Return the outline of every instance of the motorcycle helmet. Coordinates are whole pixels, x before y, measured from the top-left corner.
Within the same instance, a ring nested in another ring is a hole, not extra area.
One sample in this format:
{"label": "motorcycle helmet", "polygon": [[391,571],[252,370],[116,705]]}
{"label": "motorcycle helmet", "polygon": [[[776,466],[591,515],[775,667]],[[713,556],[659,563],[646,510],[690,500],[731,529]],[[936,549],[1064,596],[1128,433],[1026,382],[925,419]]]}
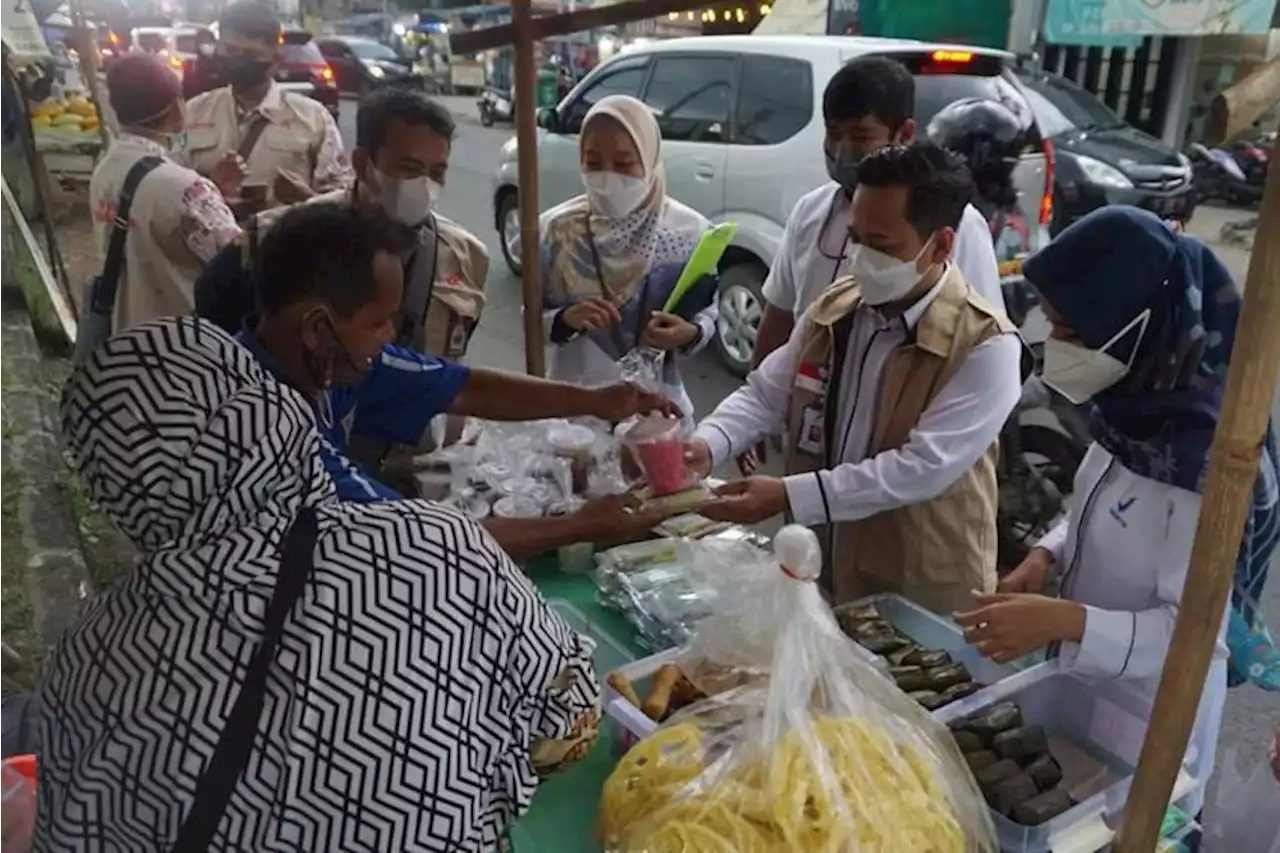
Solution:
{"label": "motorcycle helmet", "polygon": [[972,174],[982,200],[999,208],[1016,205],[1017,197],[1012,182],[1012,172],[1022,154],[1033,144],[1033,125],[1029,115],[1023,115],[1020,107],[989,99],[971,98],[955,102],[943,108],[927,123],[926,134],[934,143],[964,158]]}

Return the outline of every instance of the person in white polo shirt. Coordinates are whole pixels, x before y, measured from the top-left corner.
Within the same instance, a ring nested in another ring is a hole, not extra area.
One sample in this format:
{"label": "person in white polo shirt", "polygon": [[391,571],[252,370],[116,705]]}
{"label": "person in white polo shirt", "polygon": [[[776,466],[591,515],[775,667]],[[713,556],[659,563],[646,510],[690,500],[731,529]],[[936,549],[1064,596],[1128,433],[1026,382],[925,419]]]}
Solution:
{"label": "person in white polo shirt", "polygon": [[[823,94],[823,114],[826,127],[824,154],[830,181],[799,198],[785,226],[782,243],[763,287],[765,306],[752,359],[755,367],[787,340],[799,317],[830,284],[849,272],[852,244],[849,228],[851,199],[858,180],[858,164],[864,157],[890,144],[910,142],[917,134],[914,118],[915,80],[905,65],[887,57],[867,56],[851,61],[834,74]],[[955,234],[953,260],[967,282],[1001,314],[1005,313],[997,261],[987,220],[972,204],[967,204]],[[752,473],[764,449],[762,445],[741,455],[738,462],[744,474]]]}

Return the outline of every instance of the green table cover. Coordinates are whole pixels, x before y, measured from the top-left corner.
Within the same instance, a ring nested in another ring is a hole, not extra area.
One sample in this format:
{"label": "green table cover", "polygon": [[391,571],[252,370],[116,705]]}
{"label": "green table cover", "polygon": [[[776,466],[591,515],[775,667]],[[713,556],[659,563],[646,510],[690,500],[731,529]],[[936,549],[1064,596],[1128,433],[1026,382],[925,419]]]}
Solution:
{"label": "green table cover", "polygon": [[[617,729],[606,720],[602,720],[599,739],[586,759],[541,783],[529,811],[510,829],[509,838],[516,853],[596,853],[601,850],[594,837],[595,820],[601,788],[618,760]],[[596,663],[601,681],[608,671],[623,662],[649,654],[636,645],[634,630],[622,616],[597,604],[595,587],[589,577],[570,575],[560,572],[554,559],[542,558],[530,564],[530,577],[543,595],[562,616],[566,616],[562,602],[577,612],[567,616],[571,626],[597,640]],[[585,618],[585,626],[576,623],[581,617]]]}

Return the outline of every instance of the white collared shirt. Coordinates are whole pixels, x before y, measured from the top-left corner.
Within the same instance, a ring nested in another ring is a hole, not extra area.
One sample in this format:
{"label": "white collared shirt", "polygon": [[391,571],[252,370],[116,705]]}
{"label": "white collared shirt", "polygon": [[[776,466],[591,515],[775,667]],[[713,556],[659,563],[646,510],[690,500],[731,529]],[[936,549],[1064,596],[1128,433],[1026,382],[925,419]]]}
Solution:
{"label": "white collared shirt", "polygon": [[[1081,643],[1062,643],[1061,656],[1063,663],[1087,675],[1126,681],[1148,706],[1153,703],[1178,612],[1198,522],[1201,501],[1200,494],[1133,473],[1097,443],[1091,445],[1076,474],[1067,516],[1038,544],[1053,553],[1062,582],[1062,597],[1086,605],[1086,624]],[[1226,623],[1223,619],[1188,748],[1187,761],[1190,772],[1206,785],[1213,769],[1226,692]],[[1124,743],[1130,753],[1118,756],[1136,764],[1146,726],[1132,730]],[[1203,800],[1203,788],[1189,808],[1191,815],[1198,812]]]}
{"label": "white collared shirt", "polygon": [[[930,403],[904,445],[868,457],[886,363],[894,350],[903,344],[941,288],[941,282],[900,317],[887,321],[879,311],[865,303],[856,309],[839,386],[836,428],[829,440],[831,457],[841,462],[830,469],[784,477],[792,514],[797,523],[808,525],[862,519],[883,511],[930,501],[955,483],[992,446],[1021,395],[1021,343],[1016,333],[1000,334],[976,346]],[[769,356],[739,390],[724,400],[695,430],[695,436],[706,441],[717,464],[749,448],[762,437],[784,430],[806,324],[798,321],[789,341]]]}
{"label": "white collared shirt", "polygon": [[[839,277],[847,274],[851,255],[848,237],[850,202],[837,183],[829,182],[800,197],[788,218],[780,247],[763,286],[764,299],[799,318],[826,288]],[[970,286],[1003,315],[1005,309],[996,255],[989,225],[980,211],[970,204],[966,208],[956,233],[954,262]]]}

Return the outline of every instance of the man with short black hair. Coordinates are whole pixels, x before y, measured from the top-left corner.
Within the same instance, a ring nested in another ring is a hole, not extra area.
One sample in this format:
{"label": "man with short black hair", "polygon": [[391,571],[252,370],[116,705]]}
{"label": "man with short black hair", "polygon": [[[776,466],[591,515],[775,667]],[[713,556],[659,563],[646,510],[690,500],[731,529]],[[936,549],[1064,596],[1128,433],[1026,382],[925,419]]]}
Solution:
{"label": "man with short black hair", "polygon": [[[237,338],[270,370],[314,403],[324,464],[344,501],[400,500],[400,494],[367,474],[348,455],[348,441],[357,435],[392,444],[416,445],[436,415],[446,413],[503,421],[590,416],[613,422],[650,410],[675,411],[669,401],[625,383],[595,388],[464,366],[392,345],[404,288],[403,255],[415,246],[414,232],[379,210],[332,203],[317,203],[292,207],[263,240],[253,271],[262,313]],[[569,543],[638,535],[661,519],[624,511],[622,499],[605,499],[561,519],[529,520],[494,519],[486,525],[512,556],[525,557]]]}
{"label": "man with short black hair", "polygon": [[227,199],[239,201],[245,183],[265,185],[269,205],[297,203],[324,192],[349,185],[352,174],[336,122],[323,105],[301,93],[285,91],[273,80],[280,58],[281,23],[272,10],[257,2],[236,2],[226,8],[220,19],[216,56],[227,85],[199,95],[188,102],[188,137],[184,156],[188,165],[212,179]]}
{"label": "man with short black hair", "polygon": [[[826,132],[823,151],[830,181],[800,197],[787,221],[781,245],[762,288],[765,304],[752,358],[756,366],[787,340],[797,320],[828,286],[847,272],[852,246],[848,225],[850,203],[859,178],[859,163],[870,154],[890,144],[911,142],[915,137],[915,79],[901,62],[882,56],[858,57],[839,69],[825,88],[822,103]],[[969,204],[957,228],[953,260],[967,281],[1001,313],[1005,310],[992,238],[985,217]],[[755,460],[749,451],[740,462],[745,474],[755,469]]]}
{"label": "man with short black hair", "polygon": [[688,449],[695,466],[705,471],[749,447],[762,437],[785,429],[789,452],[785,478],[755,476],[728,484],[702,513],[711,518],[751,524],[785,512],[798,523],[822,528],[827,553],[823,579],[838,603],[881,591],[898,592],[940,613],[971,608],[970,590],[991,592],[996,586],[997,437],[1020,396],[1022,344],[1014,328],[990,303],[974,292],[953,260],[956,239],[973,187],[967,169],[945,150],[926,143],[886,147],[862,159],[850,209],[850,274],[829,286],[806,312],[785,345],[772,352],[746,382],[698,426]]}

